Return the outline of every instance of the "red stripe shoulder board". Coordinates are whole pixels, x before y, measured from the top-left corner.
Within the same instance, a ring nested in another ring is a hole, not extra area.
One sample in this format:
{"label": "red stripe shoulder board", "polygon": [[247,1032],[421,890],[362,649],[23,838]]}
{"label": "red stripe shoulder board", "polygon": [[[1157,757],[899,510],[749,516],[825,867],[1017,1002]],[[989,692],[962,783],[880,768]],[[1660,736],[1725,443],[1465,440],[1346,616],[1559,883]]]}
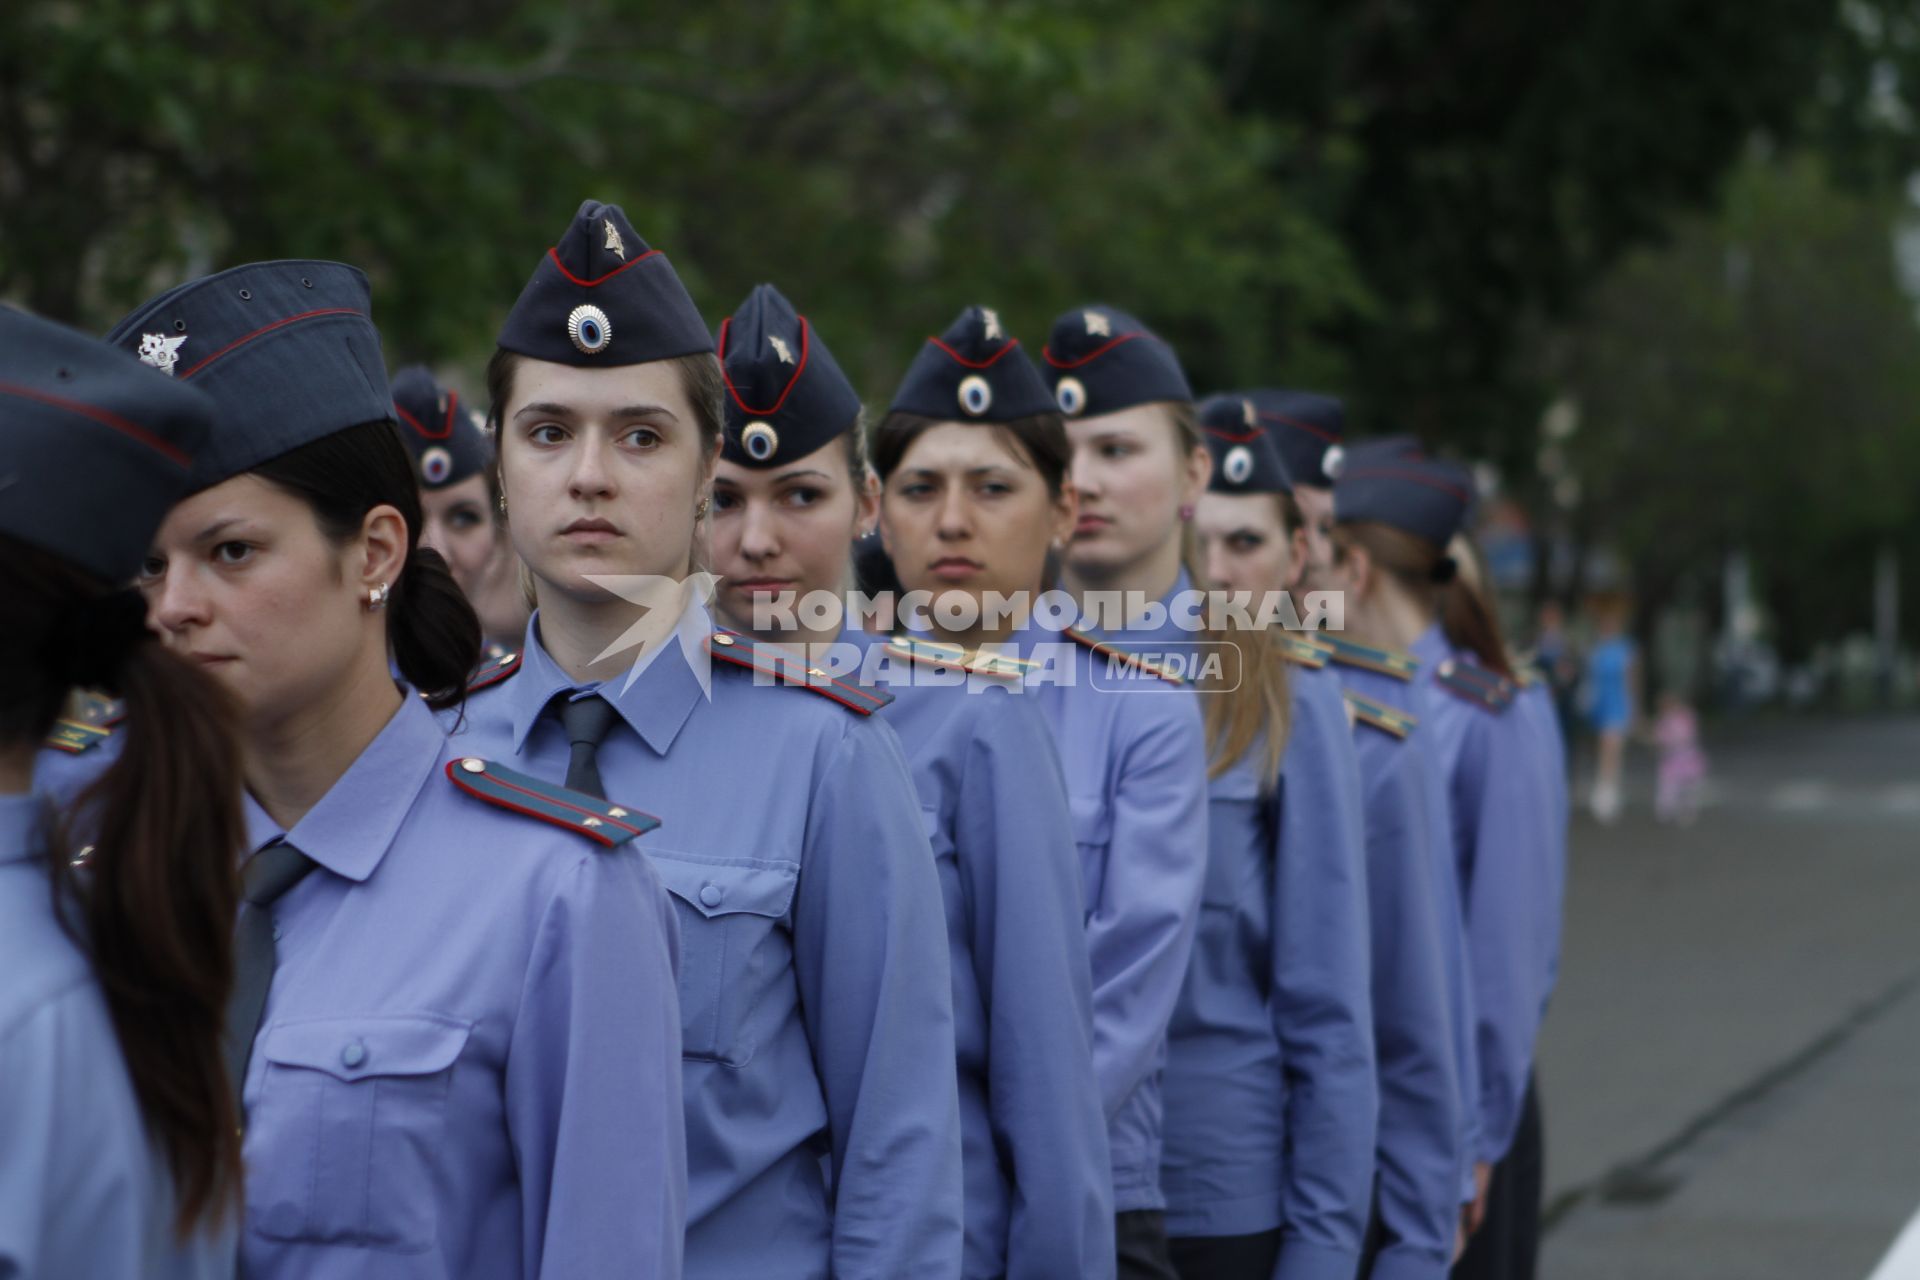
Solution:
{"label": "red stripe shoulder board", "polygon": [[1514,683],[1502,676],[1458,659],[1446,659],[1435,669],[1436,682],[1451,693],[1493,714],[1500,714],[1512,705],[1516,691]]}
{"label": "red stripe shoulder board", "polygon": [[524,655],[516,651],[489,658],[480,665],[468,679],[466,692],[470,694],[502,682],[517,673],[521,666]]}
{"label": "red stripe shoulder board", "polygon": [[661,821],[650,815],[532,777],[473,756],[448,761],[445,774],[461,792],[499,808],[570,830],[612,849],[658,827]]}
{"label": "red stripe shoulder board", "polygon": [[808,689],[861,715],[870,715],[894,701],[892,693],[853,681],[835,677],[820,668],[810,667],[802,656],[778,646],[760,644],[740,633],[722,629],[709,636],[706,647],[710,656],[724,664],[770,676],[782,684]]}
{"label": "red stripe shoulder board", "polygon": [[1183,685],[1187,683],[1182,675],[1158,663],[1097,639],[1077,629],[1068,628],[1064,634],[1092,652],[1115,660],[1128,667],[1157,677],[1172,684]]}
{"label": "red stripe shoulder board", "polygon": [[884,651],[890,656],[897,657],[919,665],[945,670],[959,669],[974,674],[1003,678],[1012,681],[1020,680],[1037,667],[1035,663],[1009,655],[973,649],[906,634],[892,636]]}

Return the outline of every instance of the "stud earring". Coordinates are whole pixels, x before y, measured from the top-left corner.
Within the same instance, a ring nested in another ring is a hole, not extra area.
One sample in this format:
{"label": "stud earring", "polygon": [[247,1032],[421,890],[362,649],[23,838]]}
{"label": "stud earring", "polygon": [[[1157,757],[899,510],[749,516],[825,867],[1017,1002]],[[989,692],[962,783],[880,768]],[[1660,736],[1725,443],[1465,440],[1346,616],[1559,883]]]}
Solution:
{"label": "stud earring", "polygon": [[696,508],[695,513],[697,520],[706,517],[711,507],[711,496],[707,497],[702,497]]}
{"label": "stud earring", "polygon": [[1182,522],[1191,522],[1196,514],[1196,510],[1193,504],[1183,504],[1179,509],[1179,517]]}
{"label": "stud earring", "polygon": [[379,612],[386,607],[390,592],[390,584],[381,581],[377,586],[369,588],[367,607],[370,612]]}

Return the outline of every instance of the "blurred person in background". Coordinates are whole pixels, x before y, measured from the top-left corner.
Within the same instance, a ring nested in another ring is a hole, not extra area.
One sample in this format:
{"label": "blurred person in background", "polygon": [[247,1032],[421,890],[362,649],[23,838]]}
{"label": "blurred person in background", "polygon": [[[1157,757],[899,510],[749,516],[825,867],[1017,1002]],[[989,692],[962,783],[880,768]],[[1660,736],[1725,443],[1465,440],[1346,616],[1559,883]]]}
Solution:
{"label": "blurred person in background", "polygon": [[1590,797],[1591,812],[1603,825],[1617,821],[1623,806],[1622,786],[1627,740],[1638,716],[1639,688],[1638,658],[1632,639],[1625,634],[1628,610],[1624,601],[1609,598],[1596,607],[1597,640],[1587,657],[1585,678],[1582,684],[1581,708],[1597,737],[1596,770]]}

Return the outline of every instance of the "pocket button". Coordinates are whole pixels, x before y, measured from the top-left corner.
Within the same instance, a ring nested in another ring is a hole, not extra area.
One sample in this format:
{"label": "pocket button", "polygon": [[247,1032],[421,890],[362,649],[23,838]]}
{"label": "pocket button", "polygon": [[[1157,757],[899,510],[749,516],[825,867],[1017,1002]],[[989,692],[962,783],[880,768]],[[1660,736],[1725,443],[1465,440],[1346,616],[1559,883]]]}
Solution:
{"label": "pocket button", "polygon": [[342,1051],[341,1058],[343,1065],[349,1069],[355,1069],[361,1066],[367,1058],[367,1051],[362,1041],[354,1040],[346,1045]]}
{"label": "pocket button", "polygon": [[724,890],[717,884],[709,882],[702,886],[699,892],[700,900],[706,907],[713,908],[718,907],[724,898]]}

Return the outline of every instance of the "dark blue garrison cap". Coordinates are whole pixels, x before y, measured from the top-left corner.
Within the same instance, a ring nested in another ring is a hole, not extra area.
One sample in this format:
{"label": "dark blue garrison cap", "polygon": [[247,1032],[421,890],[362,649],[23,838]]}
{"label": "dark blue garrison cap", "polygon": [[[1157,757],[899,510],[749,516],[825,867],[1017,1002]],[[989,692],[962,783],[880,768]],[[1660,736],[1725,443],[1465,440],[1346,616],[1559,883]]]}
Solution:
{"label": "dark blue garrison cap", "polygon": [[204,394],[142,365],[138,360],[91,337],[13,309],[0,306],[0,533],[48,552],[117,585],[136,574],[167,511],[187,491],[195,454],[205,443],[216,409]]}
{"label": "dark blue garrison cap", "polygon": [[1251,493],[1292,493],[1292,484],[1270,432],[1260,424],[1250,400],[1238,395],[1214,395],[1197,406],[1200,425],[1214,464],[1208,490],[1226,494]]}
{"label": "dark blue garrison cap", "polygon": [[216,405],[216,428],[196,459],[193,489],[207,488],[336,431],[371,422],[390,420],[393,412],[378,333],[371,320],[368,284],[360,270],[339,263],[293,260],[249,264],[185,283],[143,304],[114,327],[107,340],[209,396]]}
{"label": "dark blue garrison cap", "polygon": [[728,460],[751,468],[768,468],[788,464],[822,448],[855,426],[861,407],[860,397],[819,335],[773,285],[757,285],[736,312],[721,324],[716,339],[726,390],[723,453]]}
{"label": "dark blue garrison cap", "polygon": [[456,392],[439,384],[425,365],[413,365],[397,371],[392,379],[391,390],[399,435],[409,451],[422,486],[429,491],[442,489],[484,472],[491,459],[492,445],[476,414],[466,406]]}
{"label": "dark blue garrison cap", "polygon": [[1403,437],[1356,447],[1332,488],[1335,520],[1340,522],[1376,521],[1414,535],[1443,550],[1461,528],[1476,493],[1472,475],[1459,465],[1406,451]]}
{"label": "dark blue garrison cap", "polygon": [[1330,488],[1342,467],[1345,414],[1343,402],[1333,397],[1298,391],[1265,389],[1246,392],[1261,422],[1270,431],[1292,478],[1298,483],[1318,488]]}
{"label": "dark blue garrison cap", "polygon": [[582,203],[565,235],[543,257],[505,321],[498,338],[498,346],[542,361],[583,367],[631,365],[715,350],[709,330],[665,255],[645,244],[619,207],[589,200]]}
{"label": "dark blue garrison cap", "polygon": [[972,305],[963,310],[942,336],[929,338],[908,369],[888,410],[944,421],[1002,423],[1059,411],[1033,364],[1015,354],[1020,343],[1006,334],[995,310]]}
{"label": "dark blue garrison cap", "polygon": [[1171,347],[1129,314],[1100,304],[1067,311],[1055,320],[1043,353],[1043,372],[1062,412],[1070,417],[1106,414],[1148,403],[1193,400],[1191,389]]}

